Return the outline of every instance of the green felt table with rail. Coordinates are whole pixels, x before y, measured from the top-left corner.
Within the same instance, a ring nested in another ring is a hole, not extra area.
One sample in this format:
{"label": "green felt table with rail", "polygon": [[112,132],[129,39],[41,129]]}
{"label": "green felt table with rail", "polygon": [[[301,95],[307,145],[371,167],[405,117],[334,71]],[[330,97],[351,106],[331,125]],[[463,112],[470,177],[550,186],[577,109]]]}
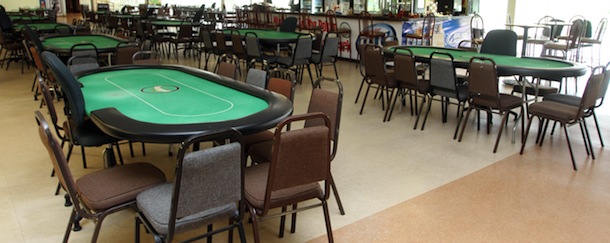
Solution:
{"label": "green felt table with rail", "polygon": [[86,112],[99,127],[110,135],[135,141],[156,142],[180,142],[188,136],[208,130],[233,127],[244,133],[251,133],[271,128],[292,111],[292,104],[284,97],[235,80],[224,78],[212,73],[197,69],[175,65],[139,66],[115,66],[86,73],[78,77],[84,98]]}
{"label": "green felt table with rail", "polygon": [[[456,67],[467,68],[470,58],[477,56],[490,58],[494,60],[498,68],[498,75],[503,76],[517,75],[526,76],[531,76],[555,80],[559,80],[563,77],[577,77],[585,74],[587,66],[580,64],[561,60],[540,58],[507,56],[481,53],[464,50],[436,47],[406,46],[398,48],[397,52],[404,53],[408,52],[399,48],[407,48],[411,50],[417,61],[422,62],[428,62],[431,53],[436,52],[442,52],[452,54]],[[389,47],[385,49],[386,55],[392,55],[397,47]]]}
{"label": "green felt table with rail", "polygon": [[226,29],[222,31],[224,34],[229,35],[236,31],[243,37],[245,37],[246,33],[255,33],[261,42],[274,43],[292,43],[296,42],[300,35],[304,35],[302,33],[288,32],[282,32],[273,30],[257,29],[236,29],[232,30]]}
{"label": "green felt table with rail", "polygon": [[181,25],[195,25],[195,24],[189,21],[175,20],[154,20],[150,21],[151,24],[158,27],[177,27]]}
{"label": "green felt table with rail", "polygon": [[17,15],[9,15],[9,17],[12,21],[16,22],[14,21],[20,22],[18,21],[30,22],[49,21],[49,18],[45,17],[37,16]]}
{"label": "green felt table with rail", "polygon": [[72,47],[77,44],[92,44],[96,46],[98,52],[101,53],[114,52],[117,45],[122,42],[127,42],[124,40],[110,36],[100,35],[76,35],[74,36],[61,36],[49,37],[45,38],[42,42],[43,47],[47,50],[53,52],[57,54],[69,54]]}
{"label": "green felt table with rail", "polygon": [[29,23],[27,24],[15,24],[14,26],[15,30],[20,31],[21,31],[24,26],[26,25],[30,26],[33,30],[40,32],[46,33],[53,32],[56,26],[62,26],[66,25],[67,26],[66,24],[54,23]]}

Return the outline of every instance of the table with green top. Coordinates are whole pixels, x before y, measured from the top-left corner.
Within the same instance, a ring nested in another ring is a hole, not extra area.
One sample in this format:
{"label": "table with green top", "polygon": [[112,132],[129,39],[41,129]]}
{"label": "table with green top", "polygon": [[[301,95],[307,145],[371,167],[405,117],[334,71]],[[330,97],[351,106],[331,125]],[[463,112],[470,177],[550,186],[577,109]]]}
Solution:
{"label": "table with green top", "polygon": [[[527,57],[519,57],[499,55],[481,53],[464,50],[436,47],[408,46],[415,56],[416,61],[421,62],[429,62],[430,54],[434,52],[442,52],[452,54],[455,66],[461,68],[467,68],[471,58],[475,56],[490,58],[494,60],[497,66],[498,76],[510,76],[514,75],[525,76],[530,76],[544,79],[559,80],[564,77],[577,77],[586,74],[586,66],[578,63],[554,59]],[[396,47],[389,47],[384,49],[385,55],[393,55]],[[400,49],[405,47],[398,47],[397,53],[408,53]]]}
{"label": "table with green top", "polygon": [[9,15],[9,19],[10,18],[12,22],[44,22],[49,21],[51,20],[47,17],[38,16],[34,15],[35,16],[25,15]]}
{"label": "table with green top", "polygon": [[[120,39],[115,37],[103,35],[75,35],[73,36],[56,36],[44,38],[42,42],[44,49],[55,53],[58,55],[69,55],[71,50],[72,46],[79,44],[93,44],[96,48],[99,53],[109,53],[114,52],[117,45],[122,42],[126,42],[126,40]],[[87,46],[77,48],[88,48]]]}
{"label": "table with green top", "polygon": [[292,113],[292,103],[283,96],[202,70],[183,66],[171,65],[148,66],[144,65],[131,66],[116,66],[95,70],[82,74],[78,77],[85,102],[85,108],[88,115],[101,130],[114,137],[137,141],[160,143],[177,143],[192,135],[211,130],[234,128],[245,134],[254,133],[274,127],[279,122]]}
{"label": "table with green top", "polygon": [[189,21],[177,20],[153,20],[149,22],[158,28],[171,27],[178,27],[182,25],[198,25]]}
{"label": "table with green top", "polygon": [[39,33],[51,33],[55,32],[55,27],[58,26],[67,26],[71,28],[73,28],[65,24],[57,23],[29,23],[27,24],[15,24],[14,27],[16,31],[21,31],[25,25],[27,25],[31,27],[31,28]]}
{"label": "table with green top", "polygon": [[243,38],[248,33],[253,33],[257,36],[261,43],[274,44],[292,43],[296,43],[300,35],[305,35],[301,33],[289,32],[282,32],[274,30],[258,29],[226,29],[222,31],[227,36],[237,31]]}

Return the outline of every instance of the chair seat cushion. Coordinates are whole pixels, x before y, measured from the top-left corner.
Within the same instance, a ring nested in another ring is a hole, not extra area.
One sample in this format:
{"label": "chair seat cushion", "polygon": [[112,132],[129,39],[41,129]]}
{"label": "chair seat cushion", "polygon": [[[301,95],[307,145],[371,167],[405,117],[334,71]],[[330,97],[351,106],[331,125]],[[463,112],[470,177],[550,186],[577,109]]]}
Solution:
{"label": "chair seat cushion", "polygon": [[82,201],[87,207],[95,211],[104,210],[117,205],[133,201],[140,192],[166,181],[165,176],[158,168],[148,163],[139,163],[129,164],[105,169],[88,174],[76,180],[77,190]]}
{"label": "chair seat cushion", "polygon": [[488,107],[492,109],[504,110],[511,109],[521,106],[522,102],[522,98],[515,96],[504,94],[500,94],[498,103],[498,97],[480,96],[473,97],[472,104],[481,107]]}
{"label": "chair seat cushion", "polygon": [[261,142],[251,145],[247,151],[252,161],[256,163],[267,162],[271,161],[271,152],[272,142],[272,137],[271,140],[269,140]]}
{"label": "chair seat cushion", "polygon": [[566,123],[571,121],[577,118],[577,114],[579,107],[569,105],[550,101],[544,101],[540,102],[536,102],[528,106],[528,112],[535,116],[558,121]]}
{"label": "chair seat cushion", "polygon": [[581,101],[581,97],[576,96],[572,95],[567,95],[563,94],[553,93],[554,94],[549,94],[544,96],[543,100],[546,101],[551,101],[565,104],[575,106],[579,106]]}
{"label": "chair seat cushion", "polygon": [[[263,207],[269,169],[269,163],[264,163],[246,168],[245,177],[245,190],[244,195],[249,205],[260,211]],[[311,183],[309,184],[293,187],[272,192],[270,202],[269,201],[270,208],[275,208],[293,204],[294,203],[315,198],[322,198],[324,195],[319,183]]]}
{"label": "chair seat cushion", "polygon": [[313,53],[311,58],[311,62],[315,64],[326,63],[334,62],[336,60],[332,57],[330,56],[322,56],[322,59],[320,59],[321,54],[317,53]]}
{"label": "chair seat cushion", "polygon": [[[167,234],[168,230],[168,224],[170,216],[171,204],[173,189],[173,183],[166,183],[149,189],[140,193],[137,197],[137,206],[140,211],[159,234]],[[237,205],[234,203],[230,203],[214,208],[209,209],[177,220],[176,223],[175,232],[182,232],[200,227],[228,217],[232,217],[236,215],[237,211]]]}

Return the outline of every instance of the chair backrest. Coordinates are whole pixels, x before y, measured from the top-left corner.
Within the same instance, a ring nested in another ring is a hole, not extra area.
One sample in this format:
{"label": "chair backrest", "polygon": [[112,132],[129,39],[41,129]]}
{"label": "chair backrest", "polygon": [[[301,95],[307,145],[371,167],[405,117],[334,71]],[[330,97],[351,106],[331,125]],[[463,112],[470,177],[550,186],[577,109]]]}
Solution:
{"label": "chair backrest", "polygon": [[605,98],[606,92],[607,94],[608,87],[610,84],[610,63],[609,61],[603,69],[602,69],[605,75],[599,90],[597,103],[596,106],[596,107],[600,107],[602,105]]}
{"label": "chair backrest", "polygon": [[97,69],[100,67],[97,57],[89,55],[75,55],[77,56],[72,56],[67,62],[67,66],[70,71],[73,75],[78,73],[92,70]]}
{"label": "chair backrest", "polygon": [[[168,242],[172,239],[177,221],[207,211],[233,203],[239,203],[240,218],[244,209],[243,198],[245,155],[242,136],[237,130],[214,131],[190,137],[183,142],[178,153],[174,181],[167,236]],[[231,141],[228,143],[216,146],[207,149],[189,152],[194,144],[213,141]]]}
{"label": "chair backrest", "polygon": [[52,134],[48,124],[42,113],[39,111],[35,111],[35,116],[38,126],[39,136],[48,153],[56,175],[57,176],[62,187],[65,189],[73,203],[75,209],[81,216],[83,211],[78,200],[76,186],[75,182],[64,153],[60,145],[60,144]]}
{"label": "chair backrest", "polygon": [[223,61],[218,64],[217,74],[222,76],[234,79],[237,79],[237,68],[236,64]]}
{"label": "chair backrest", "polygon": [[438,52],[433,52],[430,56],[430,65],[429,69],[430,77],[430,85],[432,89],[433,94],[449,97],[457,97],[457,80],[453,60],[454,59],[452,55],[448,53]]}
{"label": "chair backrest", "polygon": [[331,32],[328,32],[325,36],[321,57],[336,57],[338,56],[339,38],[336,34],[334,36],[330,36]]}
{"label": "chair backrest", "polygon": [[498,29],[490,31],[485,37],[483,43],[481,46],[480,53],[492,54],[511,56],[516,56],[517,52],[517,35],[514,31],[505,29]]}
{"label": "chair backrest", "polygon": [[435,27],[435,15],[431,13],[428,13],[424,18],[424,20],[422,30],[422,37],[424,41],[428,45],[432,45],[432,40]]}
{"label": "chair backrest", "polygon": [[[271,195],[278,191],[289,188],[324,181],[325,183],[324,198],[328,198],[329,184],[327,181],[330,175],[330,121],[328,117],[322,113],[317,112],[288,117],[277,125],[274,135],[272,150],[272,157],[269,167],[269,173],[264,202],[263,209],[260,215],[266,215],[271,205]],[[301,121],[305,121],[310,119],[324,119],[324,125],[284,131],[284,127],[294,122]]]}
{"label": "chair backrest", "polygon": [[468,68],[469,78],[468,89],[470,96],[474,98],[481,97],[488,101],[494,100],[497,105],[494,107],[499,107],[500,100],[499,95],[498,80],[496,64],[492,59],[483,57],[471,57]]}
{"label": "chair backrest", "polygon": [[571,23],[572,24],[570,28],[568,39],[566,43],[566,48],[568,49],[572,49],[577,48],[579,44],[580,46],[580,41],[583,36],[583,34],[585,30],[585,24],[584,20],[578,19]]}
{"label": "chair backrest", "polygon": [[264,70],[262,70],[254,68],[250,68],[248,71],[245,82],[256,87],[258,87],[262,89],[265,89],[267,85],[267,72]]}
{"label": "chair backrest", "polygon": [[86,116],[84,98],[79,84],[74,75],[70,71],[56,55],[45,50],[42,54],[42,58],[49,68],[59,83],[61,87],[65,103],[64,109],[69,121],[71,128],[81,127]]}
{"label": "chair backrest", "polygon": [[213,41],[211,36],[211,32],[209,30],[202,27],[200,30],[200,34],[203,41],[204,46],[204,50],[207,52],[209,52],[213,51],[214,47]]}
{"label": "chair backrest", "polygon": [[[331,152],[331,161],[335,158],[338,145],[339,132],[342,109],[343,93],[343,88],[342,84],[339,80],[320,76],[314,84],[314,88],[312,92],[308,108],[307,113],[321,112],[329,117],[330,121],[331,137],[331,141],[333,141],[333,146]],[[323,121],[320,119],[310,119],[305,122],[305,127],[319,126],[323,125]],[[335,92],[323,89],[322,85],[323,81],[329,81],[333,83],[337,86]]]}
{"label": "chair backrest", "polygon": [[70,27],[71,26],[69,26],[65,24],[57,24],[54,28],[54,32],[59,35],[64,35],[64,36],[68,35],[72,35],[72,31]]}
{"label": "chair backrest", "polygon": [[293,64],[296,60],[303,59],[307,59],[311,58],[313,45],[313,41],[311,35],[307,34],[303,34],[305,35],[299,35],[294,51],[293,56],[293,60],[292,58]]}
{"label": "chair backrest", "polygon": [[478,14],[474,14],[471,18],[470,23],[471,39],[474,40],[479,39],[483,39],[485,34],[483,18]]}
{"label": "chair backrest", "polygon": [[132,57],[132,62],[133,64],[144,65],[160,65],[162,64],[161,55],[159,52],[153,51],[139,51],[135,53],[134,53]]}
{"label": "chair backrest", "polygon": [[115,51],[115,65],[123,65],[130,64],[134,63],[132,58],[135,53],[141,50],[141,49],[136,43],[132,43],[122,42],[118,44],[117,45]]}
{"label": "chair backrest", "polygon": [[417,71],[415,58],[411,50],[406,47],[396,47],[394,50],[394,71],[396,81],[407,83],[410,86],[415,87],[418,83]]}
{"label": "chair backrest", "polygon": [[180,25],[178,33],[178,38],[181,39],[189,39],[193,38],[193,27],[191,24],[185,23]]}
{"label": "chair backrest", "polygon": [[292,103],[294,100],[294,86],[295,86],[294,82],[289,80],[277,77],[270,77],[268,81],[267,88],[270,91],[272,91],[280,94],[284,96],[290,100]]}
{"label": "chair backrest", "polygon": [[253,32],[247,32],[245,35],[246,50],[246,54],[251,58],[260,57],[261,55],[261,48],[259,40],[257,34]]}
{"label": "chair backrest", "polygon": [[282,32],[295,32],[297,28],[298,20],[296,17],[288,17],[283,20],[281,26],[280,24],[279,31]]}
{"label": "chair backrest", "polygon": [[596,29],[595,33],[593,37],[594,38],[598,41],[601,42],[603,39],[607,25],[607,17],[606,19],[605,17],[601,19],[596,28]]}
{"label": "chair backrest", "polygon": [[224,33],[221,31],[219,31],[215,33],[216,41],[216,45],[215,49],[217,52],[218,53],[222,53],[220,54],[226,53],[227,49],[225,37]]}
{"label": "chair backrest", "polygon": [[[582,117],[588,109],[595,107],[600,94],[601,89],[604,82],[607,77],[606,69],[602,66],[596,68],[591,72],[593,73],[589,78],[586,86],[582,96],[578,111],[578,117]],[[596,70],[600,70],[599,72]]]}
{"label": "chair backrest", "polygon": [[239,30],[231,30],[231,38],[233,53],[239,57],[237,58],[245,58],[246,54],[246,49],[243,43],[242,37],[241,36]]}
{"label": "chair backrest", "polygon": [[357,30],[361,33],[369,33],[373,31],[373,21],[372,17],[370,13],[366,11],[362,11],[358,19],[359,29]]}
{"label": "chair backrest", "polygon": [[37,73],[38,83],[40,92],[42,93],[43,99],[47,107],[49,115],[53,124],[56,134],[61,140],[65,140],[64,134],[61,133],[61,130],[64,128],[58,124],[59,119],[58,118],[54,103],[54,100],[52,95],[45,81],[41,78],[39,73]]}
{"label": "chair backrest", "polygon": [[34,45],[39,50],[37,51],[41,52],[45,49],[44,48],[37,32],[32,29],[29,25],[25,25],[23,28],[23,31],[25,31],[26,35],[24,35],[24,36],[29,43]]}
{"label": "chair backrest", "polygon": [[373,82],[382,85],[387,85],[386,73],[385,60],[384,56],[382,52],[382,47],[377,45],[366,45],[364,49],[364,55],[365,59],[364,63],[365,69],[365,75]]}

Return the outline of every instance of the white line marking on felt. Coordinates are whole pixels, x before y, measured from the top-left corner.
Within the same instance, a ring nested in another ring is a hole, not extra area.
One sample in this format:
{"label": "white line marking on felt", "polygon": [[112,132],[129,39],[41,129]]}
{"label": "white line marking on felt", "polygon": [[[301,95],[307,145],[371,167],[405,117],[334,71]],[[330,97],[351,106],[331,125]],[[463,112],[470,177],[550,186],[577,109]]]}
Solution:
{"label": "white line marking on felt", "polygon": [[200,114],[196,115],[185,115],[168,113],[164,111],[143,99],[119,85],[109,79],[116,77],[121,75],[120,74],[116,75],[112,75],[107,77],[105,77],[105,81],[111,84],[129,94],[133,97],[139,100],[161,113],[168,116],[183,117],[194,117],[209,116],[219,114],[231,110],[235,106],[233,102],[220,97],[214,95],[207,92],[186,84],[179,81],[171,78],[164,75],[158,74],[151,74],[156,75],[185,86],[201,93],[225,102],[229,104],[228,108],[216,112]]}

